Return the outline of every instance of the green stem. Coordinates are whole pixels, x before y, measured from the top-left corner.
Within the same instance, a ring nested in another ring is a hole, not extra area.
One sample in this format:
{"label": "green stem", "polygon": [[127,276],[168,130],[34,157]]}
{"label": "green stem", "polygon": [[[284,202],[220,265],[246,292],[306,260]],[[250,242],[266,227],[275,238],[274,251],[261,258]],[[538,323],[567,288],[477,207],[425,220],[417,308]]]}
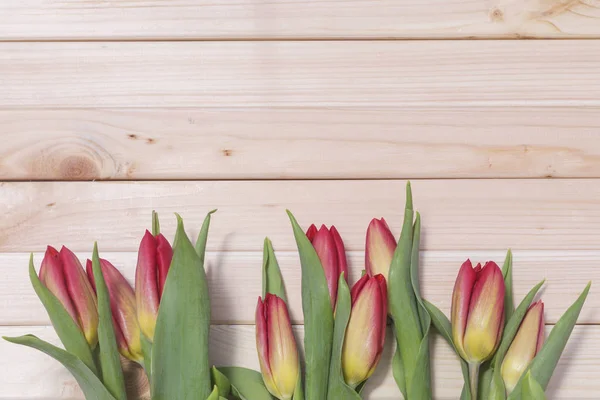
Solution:
{"label": "green stem", "polygon": [[478,387],[479,375],[480,363],[469,363],[469,379],[470,383],[471,399],[473,400],[477,400],[478,396]]}
{"label": "green stem", "polygon": [[158,217],[158,213],[154,210],[152,212],[152,233],[154,237],[158,236],[160,232],[160,225]]}

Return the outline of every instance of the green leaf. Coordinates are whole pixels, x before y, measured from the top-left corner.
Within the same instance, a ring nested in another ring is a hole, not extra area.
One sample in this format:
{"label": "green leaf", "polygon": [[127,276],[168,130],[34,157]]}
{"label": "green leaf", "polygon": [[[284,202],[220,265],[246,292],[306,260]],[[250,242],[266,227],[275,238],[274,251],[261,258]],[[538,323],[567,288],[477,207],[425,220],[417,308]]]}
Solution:
{"label": "green leaf", "polygon": [[264,385],[262,377],[260,373],[250,369],[239,367],[219,367],[218,370],[230,380],[233,395],[243,400],[273,400],[273,398]]}
{"label": "green leaf", "polygon": [[481,397],[486,398],[490,400],[506,400],[506,391],[503,380],[501,376],[500,370],[494,368],[490,369],[492,376],[489,385],[487,397]]}
{"label": "green leaf", "polygon": [[544,391],[539,383],[532,377],[531,372],[528,372],[523,380],[523,383],[521,389],[521,394],[522,398],[529,400],[546,400],[546,397]]}
{"label": "green leaf", "polygon": [[[181,217],[177,215],[178,224],[173,249],[173,256],[170,268],[165,284],[157,319],[152,354],[152,388],[153,400],[188,399],[205,399],[211,394],[210,369],[208,357],[210,315],[210,307],[207,280],[202,260],[186,234]],[[198,242],[197,248],[203,256],[210,217],[210,212],[204,222]]]}
{"label": "green leaf", "polygon": [[143,362],[143,366],[150,383],[152,379],[152,373],[151,369],[152,365],[151,361],[152,357],[152,342],[142,333],[140,333],[141,344],[142,348],[142,353],[144,358]]}
{"label": "green leaf", "polygon": [[413,235],[413,220],[412,197],[410,183],[407,183],[406,196],[406,202],[402,232],[390,266],[388,282],[389,288],[388,293],[389,297],[390,313],[394,321],[394,331],[403,364],[403,370],[405,374],[407,392],[410,398],[411,388],[411,380],[406,374],[412,374],[417,363],[417,358],[420,350],[422,335],[421,323],[417,307],[417,303],[411,279],[411,262]]}
{"label": "green leaf", "polygon": [[[530,365],[529,369],[533,378],[538,382],[542,389],[546,388],[560,358],[575,325],[589,292],[591,285],[591,281],[578,298],[567,310],[558,321],[550,333],[544,344]],[[523,376],[509,397],[510,400],[517,400],[521,399],[521,388]]]}
{"label": "green leaf", "polygon": [[392,371],[394,379],[401,393],[402,393],[403,399],[407,399],[407,395],[406,382],[403,364],[400,352],[396,342],[396,349],[393,356],[392,361]]}
{"label": "green leaf", "polygon": [[78,358],[96,375],[97,371],[92,352],[82,331],[58,299],[41,282],[36,272],[33,261],[33,254],[31,254],[29,264],[29,275],[31,283],[35,291],[45,308],[48,314],[52,324],[57,334],[67,351]]}
{"label": "green leaf", "polygon": [[[195,249],[200,259],[202,266],[204,266],[206,245],[207,243],[208,235],[211,219],[212,214],[216,213],[216,209],[209,211],[202,225],[195,245]],[[178,215],[178,221],[180,218]]]}
{"label": "green leaf", "polygon": [[360,395],[352,388],[346,384],[343,374],[342,365],[342,352],[346,330],[349,320],[351,312],[351,299],[350,290],[342,272],[339,278],[334,329],[334,336],[329,378],[329,385],[327,399],[361,399]]}
{"label": "green leaf", "polygon": [[159,235],[160,231],[160,225],[159,221],[158,214],[154,209],[152,212],[152,235],[155,236],[155,237]]}
{"label": "green leaf", "polygon": [[67,368],[77,381],[87,400],[116,400],[103,385],[93,371],[88,368],[81,360],[72,354],[40,339],[32,335],[26,335],[19,337],[4,337],[4,339],[10,342],[30,347],[39,350],[60,362],[63,366]]}
{"label": "green leaf", "polygon": [[287,297],[286,297],[284,284],[279,265],[274,252],[271,241],[268,238],[264,238],[263,259],[262,280],[263,288],[262,295],[264,299],[267,293],[273,294],[284,300],[287,304]]}
{"label": "green leaf", "polygon": [[489,399],[490,386],[493,378],[493,372],[492,363],[489,361],[483,363],[480,367],[479,372],[478,397],[480,399]]}
{"label": "green leaf", "polygon": [[220,396],[226,397],[230,394],[231,390],[231,384],[229,381],[229,379],[214,366],[211,369],[212,382],[218,389]]}
{"label": "green leaf", "polygon": [[452,338],[452,334],[451,323],[441,310],[431,303],[423,299],[423,305],[427,310],[431,318],[432,323],[436,329],[442,336],[452,347],[458,358],[460,363],[465,385],[462,392],[461,397],[462,400],[471,400],[471,395],[469,387],[469,378],[468,365],[458,354],[458,352]]}
{"label": "green leaf", "polygon": [[305,394],[308,399],[326,399],[328,387],[328,379],[331,356],[334,325],[333,312],[324,271],[319,258],[314,248],[290,211],[287,211],[292,225],[299,253],[302,270],[302,298],[305,332],[305,361],[306,365],[305,376]]}
{"label": "green leaf", "polygon": [[222,397],[219,395],[219,391],[216,385],[213,387],[213,391],[210,394],[206,400],[218,400]]}
{"label": "green leaf", "polygon": [[412,372],[407,381],[408,398],[412,400],[428,400],[432,398],[431,385],[429,337],[431,322],[431,318],[424,304],[420,294],[419,275],[419,265],[420,259],[419,254],[421,227],[420,213],[416,213],[416,219],[413,228],[413,234],[411,258],[411,265],[410,269],[412,289],[415,296],[421,329],[423,334],[417,355],[416,363]]}
{"label": "green leaf", "polygon": [[510,319],[514,310],[513,279],[512,276],[512,250],[508,249],[504,264],[502,270],[503,275],[505,284],[505,308],[504,306],[505,314],[505,321],[511,320]]}
{"label": "green leaf", "polygon": [[111,394],[118,400],[126,400],[127,398],[123,373],[113,325],[113,320],[108,291],[100,264],[97,243],[94,243],[92,259],[92,267],[96,289],[99,319],[98,332],[99,345],[101,350],[99,354],[99,358],[101,369],[102,381]]}

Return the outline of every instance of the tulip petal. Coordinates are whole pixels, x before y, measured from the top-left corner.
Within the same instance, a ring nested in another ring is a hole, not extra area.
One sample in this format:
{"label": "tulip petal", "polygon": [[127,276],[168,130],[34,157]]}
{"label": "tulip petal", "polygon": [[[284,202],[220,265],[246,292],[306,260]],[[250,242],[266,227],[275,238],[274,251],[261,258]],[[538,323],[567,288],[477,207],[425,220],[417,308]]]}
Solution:
{"label": "tulip petal", "polygon": [[334,307],[337,296],[337,286],[339,277],[338,260],[338,254],[335,242],[330,232],[325,225],[322,225],[315,235],[312,241],[313,246],[320,260],[323,267],[329,291],[332,308]]}
{"label": "tulip petal", "polygon": [[494,262],[487,262],[478,274],[471,295],[467,325],[463,340],[464,350],[467,356],[467,361],[483,362],[491,357],[497,348],[503,327],[505,285],[501,270]]}
{"label": "tulip petal", "polygon": [[466,328],[472,289],[477,276],[477,272],[473,269],[471,261],[468,258],[462,265],[456,280],[453,292],[451,312],[452,338],[456,348],[459,354],[463,359],[467,358],[463,345],[463,341]]}
{"label": "tulip petal", "polygon": [[270,393],[276,397],[281,398],[281,395],[274,382],[269,359],[269,347],[267,323],[265,305],[261,297],[259,297],[255,316],[256,342],[260,367],[264,383]]}
{"label": "tulip petal", "polygon": [[374,218],[370,223],[367,230],[365,250],[365,264],[367,272],[371,277],[377,274],[383,274],[387,281],[390,266],[393,258],[397,243],[389,227],[384,218],[378,219]]}
{"label": "tulip petal", "polygon": [[160,233],[156,238],[157,246],[156,255],[157,269],[158,289],[158,293],[159,299],[162,298],[162,295],[165,283],[172,259],[173,251],[171,246],[167,239]]}
{"label": "tulip petal", "polygon": [[[332,237],[334,241],[337,255],[338,265],[337,278],[339,282],[339,277],[343,272],[345,280],[348,282],[348,268],[347,259],[346,255],[345,248],[342,238],[335,226],[331,226],[330,231]],[[336,290],[336,300],[337,298],[337,288]]]}
{"label": "tulip petal", "polygon": [[146,230],[139,247],[136,271],[135,292],[137,315],[138,322],[143,333],[149,340],[153,340],[160,299],[159,294],[159,280],[157,270],[157,240],[150,232]]}
{"label": "tulip petal", "polygon": [[317,233],[318,230],[315,224],[311,224],[306,233],[307,238],[312,242]]}
{"label": "tulip petal", "polygon": [[49,291],[56,296],[66,310],[80,328],[81,326],[75,307],[72,302],[68,292],[66,282],[64,278],[63,267],[61,262],[59,253],[55,248],[48,246],[43,260],[41,265],[39,274],[40,280]]}
{"label": "tulip petal", "polygon": [[73,252],[63,246],[60,251],[59,255],[63,266],[64,276],[68,292],[78,316],[78,321],[88,342],[92,347],[95,346],[98,340],[98,326],[99,320],[96,295],[80,262]]}

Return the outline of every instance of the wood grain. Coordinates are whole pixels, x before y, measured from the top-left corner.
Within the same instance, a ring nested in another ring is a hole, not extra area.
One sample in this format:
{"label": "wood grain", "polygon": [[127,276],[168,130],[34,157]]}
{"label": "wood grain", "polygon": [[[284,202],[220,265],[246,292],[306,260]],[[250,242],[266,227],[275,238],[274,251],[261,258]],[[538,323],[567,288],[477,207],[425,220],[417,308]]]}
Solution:
{"label": "wood grain", "polygon": [[65,0],[59,2],[39,0],[0,1],[0,40],[80,40],[125,39],[129,40],[168,39],[271,39],[356,38],[476,38],[565,37],[600,37],[600,3],[596,0],[575,1],[571,0],[498,0],[491,2],[471,0],[428,0],[420,2],[385,0],[372,1],[360,0],[304,1],[282,0],[275,2],[263,0],[239,0],[233,1],[205,0],[201,4],[183,0],[172,0],[101,2]]}
{"label": "wood grain", "polygon": [[[373,217],[385,217],[396,234],[400,232],[405,196],[405,181],[389,180],[344,181],[238,181],[106,182],[0,182],[0,252],[44,251],[46,243],[65,244],[74,250],[90,251],[94,240],[98,240],[101,251],[136,251],[143,233],[150,225],[150,213],[154,208],[160,213],[164,232],[171,237],[174,232],[174,212],[182,213],[191,236],[195,237],[207,211],[220,208],[213,220],[208,243],[208,250],[229,251],[261,251],[264,237],[269,235],[278,251],[297,250],[285,209],[291,209],[306,229],[311,223],[335,224],[343,236],[348,250],[363,250],[366,228]],[[600,187],[595,180],[579,179],[556,180],[413,180],[415,208],[422,213],[424,228],[422,247],[428,250],[484,250],[497,249],[596,250],[600,241],[600,209],[598,205]]]}
{"label": "wood grain", "polygon": [[169,179],[230,179],[435,178],[600,177],[599,107],[492,107],[482,110],[465,107],[447,108],[431,107],[401,107],[374,109],[267,108],[179,109],[134,109],[0,110],[0,127],[5,143],[0,150],[0,180]]}
{"label": "wood grain", "polygon": [[513,106],[600,105],[600,42],[589,40],[562,41],[371,41],[211,42],[129,42],[0,43],[0,74],[3,93],[0,99],[0,107],[68,108],[105,107],[248,107],[271,106],[281,107],[308,106],[312,107],[453,106]]}
{"label": "wood grain", "polygon": [[[517,304],[534,285],[545,278],[546,285],[540,296],[545,301],[545,318],[548,323],[555,323],[581,292],[589,280],[600,281],[600,251],[534,251],[520,250],[514,252],[514,282],[515,300]],[[206,266],[211,294],[212,321],[216,324],[254,324],[256,301],[261,292],[262,252],[209,252]],[[24,253],[8,253],[0,255],[0,275],[4,277],[0,282],[0,325],[46,325],[50,323],[46,313],[30,284],[27,271],[29,255]],[[421,263],[423,295],[450,316],[450,301],[456,275],[461,264],[469,257],[474,262],[496,261],[501,266],[506,252],[496,250],[482,251],[422,251]],[[278,252],[277,257],[285,279],[292,320],[296,323],[303,323],[300,282],[301,276],[297,252]],[[120,269],[133,286],[137,253],[109,253],[100,254]],[[600,323],[600,315],[596,312],[600,307],[600,298],[594,286],[579,319],[580,323]],[[364,267],[364,252],[350,252],[348,256],[351,283],[359,278]],[[35,254],[35,263],[38,268],[44,254]],[[92,255],[84,252],[78,254],[83,262]]]}
{"label": "wood grain", "polygon": [[[0,399],[26,398],[31,399],[84,399],[73,378],[56,362],[36,351],[0,341],[0,354],[4,355],[0,360],[4,372],[0,376]],[[600,326],[576,326],[547,391],[548,398],[555,400],[570,400],[575,398],[583,400],[597,399],[600,395],[600,384],[596,378],[600,360]],[[257,369],[258,365],[255,346],[254,326],[216,326],[212,328],[210,361],[217,365],[234,365]],[[434,389],[434,399],[439,400],[458,399],[462,380],[456,357],[445,342],[436,335],[433,340],[432,357],[432,366]],[[365,388],[366,397],[371,399],[386,400],[399,399],[399,392],[390,372],[390,357],[392,353],[391,335],[388,334],[387,346],[381,363]],[[51,327],[1,327],[0,334],[11,336],[32,333],[56,343],[57,339]],[[139,369],[137,384],[132,387],[145,388],[143,374]],[[302,343],[302,327],[297,327],[298,343]],[[547,326],[548,333],[552,326]],[[13,363],[16,358],[20,363]],[[128,371],[133,372],[128,365]],[[230,351],[235,347],[236,351]]]}

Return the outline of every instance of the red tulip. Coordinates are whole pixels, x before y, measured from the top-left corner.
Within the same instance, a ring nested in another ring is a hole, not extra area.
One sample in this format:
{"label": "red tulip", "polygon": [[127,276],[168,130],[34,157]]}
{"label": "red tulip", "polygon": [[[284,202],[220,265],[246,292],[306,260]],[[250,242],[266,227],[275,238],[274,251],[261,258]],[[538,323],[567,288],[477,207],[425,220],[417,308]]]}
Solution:
{"label": "red tulip", "polygon": [[389,270],[397,245],[396,240],[384,218],[378,219],[374,218],[370,223],[367,230],[366,243],[365,263],[367,272],[370,276],[374,276],[381,273],[387,280]]}
{"label": "red tulip", "polygon": [[139,248],[136,272],[135,293],[137,310],[137,316],[140,327],[145,336],[152,342],[156,323],[160,301],[173,253],[171,245],[163,235],[159,234],[155,237],[147,230],[139,246]]}
{"label": "red tulip", "polygon": [[299,373],[299,365],[297,349],[286,304],[282,299],[268,292],[264,301],[259,296],[256,312],[256,340],[259,360],[261,371],[265,385],[271,394],[281,400],[288,400],[292,398],[298,381]]}
{"label": "red tulip", "polygon": [[63,246],[59,253],[55,248],[48,246],[39,272],[40,280],[58,299],[82,331],[88,343],[93,347],[97,344],[98,338],[97,333],[98,321],[97,300],[91,285],[79,260],[70,250]]}
{"label": "red tulip", "polygon": [[[141,346],[140,329],[137,321],[136,314],[135,295],[131,286],[119,271],[108,261],[104,259],[100,259],[100,265],[107,288],[109,296],[114,330],[119,351],[124,357],[137,362],[141,362],[143,358]],[[95,290],[96,287],[92,267],[92,261],[88,259],[86,267],[88,276]]]}
{"label": "red tulip", "polygon": [[331,304],[334,309],[337,299],[338,280],[342,272],[347,281],[348,271],[347,262],[344,245],[341,237],[334,225],[329,229],[323,224],[319,230],[313,223],[307,231],[306,235],[313,245],[323,267],[330,295]]}
{"label": "red tulip", "polygon": [[372,278],[365,274],[353,287],[351,291],[352,307],[343,345],[342,358],[342,366],[345,382],[353,388],[370,377],[373,373],[380,360],[384,347],[387,318],[387,305],[388,305],[386,280],[381,273]]}

